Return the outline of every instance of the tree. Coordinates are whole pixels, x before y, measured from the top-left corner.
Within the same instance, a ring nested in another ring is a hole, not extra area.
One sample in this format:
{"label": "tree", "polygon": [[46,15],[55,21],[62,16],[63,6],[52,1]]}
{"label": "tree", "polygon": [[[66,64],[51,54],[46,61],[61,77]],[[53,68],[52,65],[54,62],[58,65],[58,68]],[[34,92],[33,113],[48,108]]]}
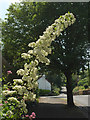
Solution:
{"label": "tree", "polygon": [[[39,34],[44,30],[43,25],[41,28],[40,25],[42,23],[42,19],[41,14],[43,13],[43,9],[42,9],[45,4],[46,3],[37,3],[25,2],[21,2],[19,3],[11,4],[9,7],[9,9],[7,9],[9,13],[6,15],[8,16],[3,23],[2,34],[2,41],[4,46],[3,51],[3,56],[8,62],[12,67],[13,69],[12,68],[13,73],[15,73],[17,69],[22,68],[25,61],[21,58],[21,54],[22,52],[26,52],[28,49],[27,44],[28,46],[29,42],[36,41],[38,38]],[[13,75],[13,78],[18,77]]]}
{"label": "tree", "polygon": [[[74,105],[73,101],[72,88],[72,74],[81,68],[84,68],[84,66],[86,63],[86,53],[85,48],[84,46],[88,43],[87,32],[88,34],[87,26],[88,18],[87,7],[88,7],[87,3],[73,3],[73,5],[69,6],[71,4],[68,4],[68,7],[70,7],[70,11],[76,15],[76,19],[77,19],[75,23],[72,27],[65,29],[67,30],[63,32],[63,34],[52,43],[53,51],[51,56],[49,56],[51,61],[51,68],[57,68],[57,67],[63,72],[66,77],[67,81],[66,88],[67,86],[67,102],[69,106],[73,106]],[[82,10],[82,6],[83,6],[83,10]],[[83,12],[79,12],[82,11],[84,11]],[[77,10],[76,8],[77,5]],[[73,11],[72,9],[73,6]]]}
{"label": "tree", "polygon": [[51,71],[50,71],[46,73],[46,79],[52,84],[50,85],[55,85],[60,88],[61,88],[62,85],[64,85],[65,78],[64,74],[60,72],[61,73],[54,73]]}

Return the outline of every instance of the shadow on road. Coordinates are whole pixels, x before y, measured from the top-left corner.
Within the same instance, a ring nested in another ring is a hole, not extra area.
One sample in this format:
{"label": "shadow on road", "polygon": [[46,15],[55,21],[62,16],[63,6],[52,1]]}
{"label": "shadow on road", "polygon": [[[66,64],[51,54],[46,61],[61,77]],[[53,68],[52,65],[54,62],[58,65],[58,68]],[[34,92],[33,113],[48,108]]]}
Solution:
{"label": "shadow on road", "polygon": [[[56,104],[52,103],[54,104],[48,103],[40,103],[32,107],[32,112],[33,110],[36,114],[36,119],[37,119],[41,120],[42,118],[45,119],[56,119],[54,120],[61,118],[65,118],[63,119],[71,118],[68,120],[73,119],[73,120],[79,118],[79,120],[80,120],[81,117],[81,120],[84,120],[82,119],[87,120],[89,119],[86,119],[85,115],[81,112],[83,111],[79,111],[81,110],[77,107],[72,108],[68,108],[66,104]],[[31,112],[31,109],[30,110]]]}
{"label": "shadow on road", "polygon": [[84,106],[77,106],[79,107],[82,112],[83,110],[84,115],[89,119],[87,120],[90,120],[90,107]]}

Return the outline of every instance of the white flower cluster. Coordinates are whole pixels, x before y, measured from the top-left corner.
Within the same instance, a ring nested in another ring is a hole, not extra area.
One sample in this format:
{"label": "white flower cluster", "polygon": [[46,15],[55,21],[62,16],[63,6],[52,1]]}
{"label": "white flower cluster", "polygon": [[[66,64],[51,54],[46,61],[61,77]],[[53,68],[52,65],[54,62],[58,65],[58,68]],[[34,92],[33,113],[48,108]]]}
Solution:
{"label": "white flower cluster", "polygon": [[8,101],[14,102],[18,104],[21,103],[17,100],[18,99],[14,97],[10,97],[9,96]]}
{"label": "white flower cluster", "polygon": [[[29,90],[31,90],[37,87],[38,85],[36,81],[38,78],[37,71],[38,73],[37,65],[38,67],[39,62],[44,63],[47,65],[51,64],[50,63],[50,60],[47,58],[48,54],[51,54],[51,50],[52,51],[50,46],[51,46],[52,41],[53,41],[59,36],[62,31],[75,22],[76,19],[75,19],[73,14],[71,13],[66,13],[65,15],[61,16],[57,19],[55,20],[54,24],[53,24],[47,28],[46,27],[46,31],[44,31],[42,36],[40,36],[38,40],[35,42],[29,43],[29,47],[33,48],[33,49],[28,51],[28,53],[23,53],[22,56],[24,59],[32,58],[31,57],[35,58],[34,60],[30,62],[30,64],[25,63],[24,65],[24,69],[21,69],[17,71],[17,74],[23,76],[22,79],[24,81],[25,81],[27,82],[23,85],[26,86],[28,91],[24,92],[24,99],[32,100],[32,102],[35,98],[35,95]],[[22,91],[21,86],[18,90]],[[19,93],[22,94],[22,92]]]}
{"label": "white flower cluster", "polygon": [[6,117],[7,115],[10,119],[11,117],[14,113],[10,110],[9,109],[6,113]]}
{"label": "white flower cluster", "polygon": [[28,46],[33,48],[33,50],[29,50],[28,53],[31,54],[32,54],[37,57],[35,58],[39,60],[39,62],[44,63],[47,65],[49,65],[50,61],[49,60],[46,56],[48,56],[48,54],[51,54],[51,50],[50,46],[52,42],[53,41],[54,41],[56,37],[58,37],[63,30],[75,22],[76,19],[75,18],[73,14],[71,13],[66,13],[65,15],[61,16],[57,19],[56,18],[55,23],[48,27],[44,33],[43,31],[43,35],[35,42],[30,43]]}
{"label": "white flower cluster", "polygon": [[19,84],[23,85],[23,83],[22,79],[13,79],[14,83],[14,85]]}
{"label": "white flower cluster", "polygon": [[27,59],[31,58],[30,54],[24,53],[22,53],[21,56],[22,58]]}
{"label": "white flower cluster", "polygon": [[35,47],[35,42],[32,42],[31,44],[30,42],[28,46],[31,47]]}
{"label": "white flower cluster", "polygon": [[19,95],[23,95],[24,93],[28,92],[25,86],[17,85],[16,85],[12,88],[15,90],[16,90]]}
{"label": "white flower cluster", "polygon": [[50,48],[52,41],[53,41],[59,36],[62,31],[75,22],[76,19],[75,19],[73,14],[71,13],[66,13],[65,15],[61,16],[57,19],[55,20],[54,24],[53,24],[47,28],[46,27],[46,31],[44,31],[42,36],[40,36],[38,40],[35,42],[29,43],[29,45],[27,45],[33,49],[31,50],[29,50],[28,53],[23,53],[22,52],[21,57],[25,59],[30,59],[32,56],[34,60],[29,63],[30,64],[25,63],[24,65],[24,69],[19,69],[17,72],[17,74],[22,76],[22,77],[21,81],[20,79],[16,80],[15,79],[13,80],[15,85],[12,89],[16,91],[4,91],[5,96],[6,95],[10,94],[13,95],[15,93],[19,94],[22,98],[23,95],[23,99],[18,101],[17,99],[13,97],[9,97],[8,100],[11,101],[15,102],[19,104],[18,107],[22,108],[23,110],[23,112],[27,113],[26,105],[24,100],[29,100],[34,101],[36,97],[36,95],[32,92],[30,92],[36,89],[38,85],[36,81],[38,78],[38,74],[37,76],[38,71],[37,67],[39,63],[39,62],[44,63],[47,65],[51,64],[50,63],[50,61],[47,57],[49,53],[50,55],[52,50],[51,47]]}
{"label": "white flower cluster", "polygon": [[4,90],[3,93],[3,97],[8,96],[12,96],[12,95],[17,93],[17,91],[12,91]]}
{"label": "white flower cluster", "polygon": [[28,100],[33,101],[36,99],[36,94],[34,94],[34,93],[30,91],[28,94],[24,94],[24,100]]}
{"label": "white flower cluster", "polygon": [[19,69],[17,72],[18,75],[22,75],[23,77],[24,74],[24,70],[23,69]]}
{"label": "white flower cluster", "polygon": [[22,99],[20,102],[20,103],[18,107],[19,107],[20,109],[21,107],[25,114],[26,113],[29,111],[26,109],[26,105],[24,100]]}

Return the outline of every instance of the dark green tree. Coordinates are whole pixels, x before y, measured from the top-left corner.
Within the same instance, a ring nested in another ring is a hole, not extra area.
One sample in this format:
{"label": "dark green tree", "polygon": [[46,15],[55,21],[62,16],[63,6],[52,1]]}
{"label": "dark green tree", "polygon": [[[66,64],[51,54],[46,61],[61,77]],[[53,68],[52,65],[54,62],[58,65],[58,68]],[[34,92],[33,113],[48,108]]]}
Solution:
{"label": "dark green tree", "polygon": [[62,88],[60,87],[64,84],[65,78],[64,74],[60,72],[61,73],[54,73],[51,71],[49,71],[46,75],[46,79],[52,84],[50,85],[55,85],[60,88]]}
{"label": "dark green tree", "polygon": [[[72,74],[77,71],[81,68],[84,69],[86,62],[86,46],[88,43],[88,36],[87,38],[88,31],[87,27],[88,19],[88,4],[86,3],[71,3],[73,4],[67,3],[67,7],[69,8],[69,11],[73,13],[76,17],[76,21],[73,26],[70,27],[65,30],[61,35],[61,36],[56,39],[52,44],[53,49],[52,54],[50,57],[51,61],[51,68],[57,68],[57,67],[63,72],[66,77],[67,81],[66,88],[67,86],[67,102],[69,106],[73,106],[74,105],[73,101],[72,86]],[[79,12],[82,11],[84,12]]]}

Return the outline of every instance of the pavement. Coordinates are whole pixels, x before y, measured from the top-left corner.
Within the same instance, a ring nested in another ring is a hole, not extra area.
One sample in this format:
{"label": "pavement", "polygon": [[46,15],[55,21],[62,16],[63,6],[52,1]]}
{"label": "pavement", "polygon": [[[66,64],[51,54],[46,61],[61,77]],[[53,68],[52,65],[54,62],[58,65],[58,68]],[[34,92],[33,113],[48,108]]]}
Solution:
{"label": "pavement", "polygon": [[84,112],[76,106],[77,107],[72,108],[68,108],[67,103],[66,96],[63,94],[62,94],[58,96],[44,96],[39,98],[39,104],[37,104],[37,105],[33,107],[32,112],[33,110],[36,114],[36,118],[42,119],[41,118],[45,119],[43,118],[50,119],[48,118],[52,119],[51,118],[56,120],[58,118],[64,118],[75,119],[79,119],[77,118],[82,119],[88,119],[88,115],[87,117],[85,113],[84,115]]}
{"label": "pavement", "polygon": [[71,108],[70,109],[67,105],[67,95],[65,94],[66,92],[66,87],[62,87],[62,94],[61,94],[57,96],[43,96],[39,98],[39,104],[38,104],[34,106],[33,105],[32,112],[33,110],[36,114],[36,119],[42,120],[47,119],[45,120],[50,119],[52,120],[61,119],[59,120],[64,119],[66,120],[68,118],[70,120],[77,120],[77,119],[81,120],[79,119],[84,120],[88,120],[90,118],[89,116],[90,112],[89,114],[88,112],[90,108],[88,105],[88,96],[76,96],[72,97],[74,98],[75,107]]}

